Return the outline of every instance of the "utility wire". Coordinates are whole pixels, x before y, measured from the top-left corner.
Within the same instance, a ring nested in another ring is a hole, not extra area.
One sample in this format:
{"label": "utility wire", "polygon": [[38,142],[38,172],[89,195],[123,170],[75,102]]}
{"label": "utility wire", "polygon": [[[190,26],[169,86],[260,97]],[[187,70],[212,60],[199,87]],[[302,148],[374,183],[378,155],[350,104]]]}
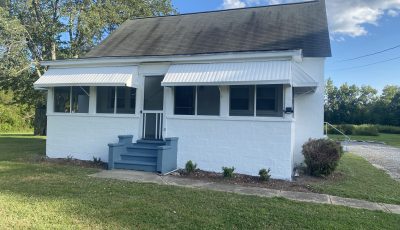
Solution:
{"label": "utility wire", "polygon": [[366,67],[374,65],[383,63],[396,60],[400,59],[400,56],[397,57],[388,59],[381,61],[376,62],[364,65],[356,66],[347,68],[337,69],[331,70],[334,71],[341,71],[354,69]]}
{"label": "utility wire", "polygon": [[348,59],[340,60],[336,62],[340,62],[351,61],[361,59],[367,57],[368,57],[379,54],[395,49],[400,48],[400,44],[398,45],[397,45],[393,47],[379,51],[372,53],[356,57]]}

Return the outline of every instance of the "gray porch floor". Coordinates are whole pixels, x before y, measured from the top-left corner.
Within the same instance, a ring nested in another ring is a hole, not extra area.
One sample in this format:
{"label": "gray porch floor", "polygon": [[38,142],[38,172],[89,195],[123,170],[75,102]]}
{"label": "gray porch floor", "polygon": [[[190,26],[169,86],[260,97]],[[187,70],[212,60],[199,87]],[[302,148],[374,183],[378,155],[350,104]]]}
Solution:
{"label": "gray porch floor", "polygon": [[228,192],[245,195],[253,195],[263,197],[282,197],[291,200],[324,204],[338,205],[356,208],[381,211],[391,213],[400,214],[400,205],[377,203],[361,200],[345,198],[323,194],[310,193],[286,191],[254,187],[248,187],[236,185],[226,184],[181,178],[170,176],[163,176],[153,173],[123,170],[105,170],[98,173],[90,175],[91,177],[113,179],[144,183],[153,183],[163,185],[171,185],[175,186],[199,189],[206,189],[216,191]]}

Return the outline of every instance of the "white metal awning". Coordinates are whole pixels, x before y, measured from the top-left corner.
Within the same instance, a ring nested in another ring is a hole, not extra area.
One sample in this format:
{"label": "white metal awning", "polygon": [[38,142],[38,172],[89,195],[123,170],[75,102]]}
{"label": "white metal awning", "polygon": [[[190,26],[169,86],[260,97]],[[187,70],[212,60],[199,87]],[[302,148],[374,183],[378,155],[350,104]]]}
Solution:
{"label": "white metal awning", "polygon": [[293,63],[292,66],[292,86],[295,87],[317,87],[318,85],[318,83],[297,64]]}
{"label": "white metal awning", "polygon": [[243,62],[239,63],[223,63],[201,64],[184,64],[172,65],[169,69],[162,83],[163,86],[185,86],[208,85],[240,85],[273,84],[282,84],[293,85],[294,87],[309,84],[316,85],[315,81],[291,61],[284,61]]}
{"label": "white metal awning", "polygon": [[125,66],[121,67],[87,67],[55,68],[51,68],[41,77],[33,84],[36,89],[44,88],[66,86],[123,86],[134,87],[138,84],[135,84],[138,74],[138,70],[137,66]]}

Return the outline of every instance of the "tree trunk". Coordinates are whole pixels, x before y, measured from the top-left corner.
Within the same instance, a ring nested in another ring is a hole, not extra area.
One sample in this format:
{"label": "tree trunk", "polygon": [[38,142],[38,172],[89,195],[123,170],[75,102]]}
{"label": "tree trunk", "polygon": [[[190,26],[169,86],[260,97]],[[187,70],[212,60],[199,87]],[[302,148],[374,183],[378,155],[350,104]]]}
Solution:
{"label": "tree trunk", "polygon": [[34,129],[34,135],[46,136],[47,126],[46,107],[44,106],[40,106],[42,107],[37,107],[35,110],[35,118],[33,123]]}
{"label": "tree trunk", "polygon": [[53,40],[51,43],[51,60],[56,60],[56,44]]}

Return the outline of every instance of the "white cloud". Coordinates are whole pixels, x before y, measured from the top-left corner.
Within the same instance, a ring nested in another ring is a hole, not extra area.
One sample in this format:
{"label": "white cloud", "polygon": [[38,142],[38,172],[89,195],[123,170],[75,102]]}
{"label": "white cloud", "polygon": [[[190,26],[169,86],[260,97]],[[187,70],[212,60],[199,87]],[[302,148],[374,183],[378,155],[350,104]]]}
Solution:
{"label": "white cloud", "polygon": [[389,10],[387,11],[389,12],[387,12],[389,16],[393,17],[397,17],[399,15],[399,11],[391,9]]}
{"label": "white cloud", "polygon": [[246,3],[241,1],[242,0],[223,0],[222,7],[223,9],[227,9],[240,8],[246,7]]}
{"label": "white cloud", "polygon": [[346,0],[327,0],[327,4],[328,18],[332,35],[347,35],[353,37],[362,36],[368,34],[368,32],[365,26],[368,24],[374,25],[378,25],[380,20],[385,14],[389,14],[390,10],[400,9],[400,0],[354,0],[350,1]]}
{"label": "white cloud", "polygon": [[[339,38],[346,36],[357,37],[369,34],[366,28],[367,24],[379,26],[379,20],[385,15],[393,17],[400,15],[400,0],[326,0],[328,19],[330,27],[331,36]],[[224,0],[223,7],[230,6],[229,8],[238,8],[248,6],[271,5],[287,3],[302,2],[302,0]]]}

